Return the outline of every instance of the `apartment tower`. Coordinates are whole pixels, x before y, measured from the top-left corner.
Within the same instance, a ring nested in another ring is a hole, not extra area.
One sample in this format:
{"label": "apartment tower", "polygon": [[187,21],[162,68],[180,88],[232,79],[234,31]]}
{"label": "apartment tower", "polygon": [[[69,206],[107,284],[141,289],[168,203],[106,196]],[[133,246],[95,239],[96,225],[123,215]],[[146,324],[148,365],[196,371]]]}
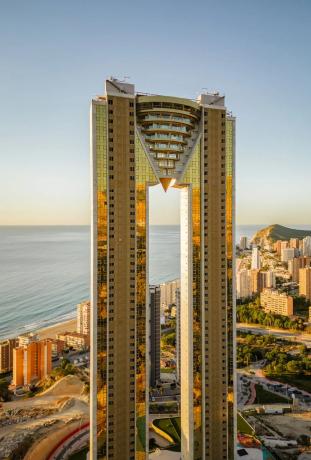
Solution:
{"label": "apartment tower", "polygon": [[235,301],[233,292],[234,256],[234,168],[235,120],[226,110],[224,97],[217,94],[202,94],[198,100],[135,93],[134,85],[112,79],[107,81],[105,95],[93,99],[91,109],[91,132],[93,200],[92,245],[92,308],[91,318],[92,342],[91,381],[91,459],[139,460],[148,458],[149,342],[148,221],[148,191],[150,186],[161,184],[165,192],[170,186],[180,188],[181,210],[181,280],[180,293],[181,315],[181,454],[183,460],[225,460],[234,458],[235,439],[234,362],[234,333]]}

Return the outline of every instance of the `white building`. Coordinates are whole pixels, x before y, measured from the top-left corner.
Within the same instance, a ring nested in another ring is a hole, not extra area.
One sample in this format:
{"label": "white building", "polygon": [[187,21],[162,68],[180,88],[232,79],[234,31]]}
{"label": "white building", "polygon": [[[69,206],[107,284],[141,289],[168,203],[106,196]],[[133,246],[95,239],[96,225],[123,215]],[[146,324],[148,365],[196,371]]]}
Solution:
{"label": "white building", "polygon": [[295,248],[285,248],[281,250],[281,261],[283,262],[287,262],[295,257]]}
{"label": "white building", "polygon": [[28,333],[18,336],[18,346],[20,347],[29,345],[30,343],[38,341],[39,339],[38,335],[35,333],[31,332],[29,333]]}
{"label": "white building", "polygon": [[311,236],[308,236],[304,238],[303,241],[302,246],[303,244],[303,255],[306,256],[311,256]]}
{"label": "white building", "polygon": [[253,247],[252,251],[252,255],[251,268],[252,270],[257,269],[261,269],[260,252],[258,247]]}
{"label": "white building", "polygon": [[77,305],[77,330],[78,334],[89,335],[90,333],[90,301],[85,301]]}
{"label": "white building", "polygon": [[178,279],[171,281],[160,284],[160,298],[161,308],[164,309],[168,307],[169,305],[176,304],[176,290],[180,288],[180,281],[181,280]]}
{"label": "white building", "polygon": [[244,299],[252,296],[251,280],[250,271],[245,269],[243,269],[239,271],[238,270],[236,279],[237,283],[237,298],[240,299]]}

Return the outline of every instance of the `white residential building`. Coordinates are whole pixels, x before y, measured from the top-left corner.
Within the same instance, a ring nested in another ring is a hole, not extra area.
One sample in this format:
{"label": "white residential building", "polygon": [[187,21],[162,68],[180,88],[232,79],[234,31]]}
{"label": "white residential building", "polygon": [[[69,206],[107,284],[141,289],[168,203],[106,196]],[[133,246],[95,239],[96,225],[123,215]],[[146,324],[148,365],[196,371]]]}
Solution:
{"label": "white residential building", "polygon": [[77,330],[78,334],[89,335],[90,333],[90,301],[85,301],[77,305]]}
{"label": "white residential building", "polygon": [[256,269],[256,270],[261,268],[260,253],[260,252],[258,247],[253,247],[252,252],[252,257],[251,266],[252,270]]}

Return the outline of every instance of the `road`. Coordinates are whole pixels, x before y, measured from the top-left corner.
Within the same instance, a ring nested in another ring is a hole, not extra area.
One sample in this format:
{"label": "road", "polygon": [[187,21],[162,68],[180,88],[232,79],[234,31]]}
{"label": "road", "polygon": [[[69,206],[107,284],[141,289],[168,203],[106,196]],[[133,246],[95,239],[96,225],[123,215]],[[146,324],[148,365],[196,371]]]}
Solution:
{"label": "road", "polygon": [[259,335],[272,335],[278,337],[278,338],[305,344],[306,346],[311,347],[311,334],[281,330],[280,329],[266,328],[260,325],[249,324],[243,323],[237,323],[237,330],[243,332],[248,332]]}

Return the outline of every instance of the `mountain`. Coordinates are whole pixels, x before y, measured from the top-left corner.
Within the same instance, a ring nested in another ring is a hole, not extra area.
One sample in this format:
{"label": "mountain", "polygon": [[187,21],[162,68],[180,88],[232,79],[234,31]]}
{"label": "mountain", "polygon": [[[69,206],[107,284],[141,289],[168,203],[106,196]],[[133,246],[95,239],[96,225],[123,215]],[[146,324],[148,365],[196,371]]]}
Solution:
{"label": "mountain", "polygon": [[311,230],[302,230],[292,229],[278,224],[274,224],[258,231],[257,232],[252,239],[253,243],[260,244],[263,239],[265,243],[272,243],[278,240],[288,240],[291,238],[297,238],[301,239],[307,236],[311,236]]}

